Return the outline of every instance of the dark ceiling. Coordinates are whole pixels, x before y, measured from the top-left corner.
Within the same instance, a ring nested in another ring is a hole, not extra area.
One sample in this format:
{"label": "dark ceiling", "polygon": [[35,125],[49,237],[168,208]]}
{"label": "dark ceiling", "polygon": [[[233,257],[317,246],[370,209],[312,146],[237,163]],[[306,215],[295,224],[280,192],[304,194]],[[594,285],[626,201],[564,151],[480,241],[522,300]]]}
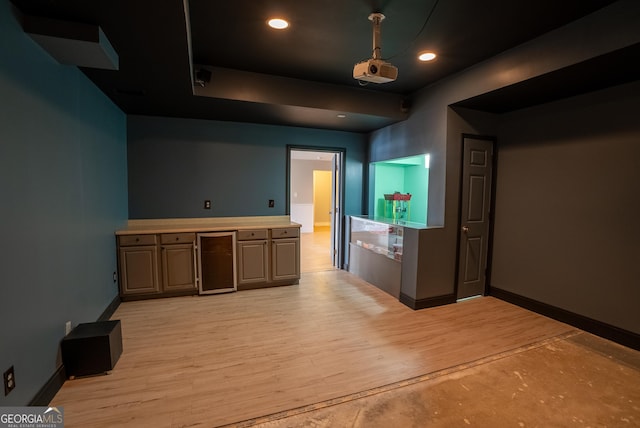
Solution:
{"label": "dark ceiling", "polygon": [[[245,0],[223,1],[200,0],[13,0],[14,5],[25,15],[40,16],[71,22],[99,25],[119,55],[119,70],[81,69],[125,113],[280,124],[367,132],[403,119],[407,114],[400,109],[403,98],[432,83],[610,4],[612,0],[327,0]],[[372,56],[372,24],[367,18],[373,11],[385,13],[386,18],[381,24],[382,57],[399,68],[399,76],[395,82],[362,86],[352,76],[353,65]],[[204,67],[213,73],[205,88],[193,87],[193,71]],[[266,19],[275,15],[287,18],[291,24],[287,30],[275,31],[267,27]],[[416,58],[419,51],[431,50],[439,54],[434,62],[420,63]],[[378,111],[383,104],[393,105],[397,112]],[[336,113],[345,113],[347,118],[338,118]]]}

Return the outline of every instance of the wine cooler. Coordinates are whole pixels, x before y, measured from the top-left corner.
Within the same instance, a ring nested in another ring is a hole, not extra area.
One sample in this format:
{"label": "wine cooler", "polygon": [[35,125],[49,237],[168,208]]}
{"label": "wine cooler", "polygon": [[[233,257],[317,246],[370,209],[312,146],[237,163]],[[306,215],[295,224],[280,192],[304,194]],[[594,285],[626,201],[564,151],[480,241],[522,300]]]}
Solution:
{"label": "wine cooler", "polygon": [[198,234],[197,238],[198,260],[198,282],[199,294],[210,294],[236,291],[237,287],[236,264],[236,237],[235,232],[215,232]]}

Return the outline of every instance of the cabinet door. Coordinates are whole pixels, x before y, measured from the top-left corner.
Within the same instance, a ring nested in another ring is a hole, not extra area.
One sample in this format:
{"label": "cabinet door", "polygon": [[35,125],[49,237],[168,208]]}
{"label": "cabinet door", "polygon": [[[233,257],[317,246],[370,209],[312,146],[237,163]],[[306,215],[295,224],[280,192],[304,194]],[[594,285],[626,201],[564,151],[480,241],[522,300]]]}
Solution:
{"label": "cabinet door", "polygon": [[121,292],[123,295],[134,294],[151,294],[160,292],[158,276],[158,263],[157,246],[143,246],[121,247],[120,252],[121,282]]}
{"label": "cabinet door", "polygon": [[267,282],[268,278],[268,248],[266,239],[259,241],[242,241],[238,243],[238,284],[258,283]]}
{"label": "cabinet door", "polygon": [[163,245],[162,250],[163,291],[168,292],[176,290],[184,290],[195,289],[194,245],[190,244],[181,244]]}
{"label": "cabinet door", "polygon": [[294,239],[272,239],[272,275],[271,279],[275,281],[284,280],[299,279],[300,275],[299,237]]}

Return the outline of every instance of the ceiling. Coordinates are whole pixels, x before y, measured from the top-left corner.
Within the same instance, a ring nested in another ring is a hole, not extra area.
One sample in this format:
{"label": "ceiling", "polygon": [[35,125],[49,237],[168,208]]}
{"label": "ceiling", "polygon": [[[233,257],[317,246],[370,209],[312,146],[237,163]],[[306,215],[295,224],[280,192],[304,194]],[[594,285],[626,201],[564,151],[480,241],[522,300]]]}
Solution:
{"label": "ceiling", "polygon": [[[153,115],[278,124],[364,132],[372,131],[408,117],[404,99],[416,91],[465,68],[610,4],[612,0],[373,0],[243,0],[225,1],[199,0],[13,0],[14,5],[25,15],[46,17],[67,22],[99,25],[119,56],[119,70],[110,70],[81,67],[82,71],[127,114]],[[386,15],[381,25],[381,56],[399,68],[398,80],[390,83],[362,85],[352,77],[353,65],[372,56],[372,25],[367,16],[374,11]],[[287,30],[275,31],[266,26],[266,19],[275,15],[287,18],[291,25]],[[211,70],[211,80],[203,87],[193,83],[194,70]],[[417,61],[417,53],[429,49],[439,54],[435,61],[424,63]]]}

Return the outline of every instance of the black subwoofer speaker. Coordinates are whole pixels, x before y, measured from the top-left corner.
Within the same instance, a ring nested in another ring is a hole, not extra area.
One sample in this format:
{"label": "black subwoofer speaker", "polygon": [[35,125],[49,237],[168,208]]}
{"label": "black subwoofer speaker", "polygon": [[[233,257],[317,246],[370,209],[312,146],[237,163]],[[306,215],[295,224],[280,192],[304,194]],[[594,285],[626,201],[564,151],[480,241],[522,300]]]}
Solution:
{"label": "black subwoofer speaker", "polygon": [[79,324],[62,340],[61,347],[62,358],[67,377],[71,378],[105,373],[111,371],[122,353],[122,337],[120,320],[111,320]]}

